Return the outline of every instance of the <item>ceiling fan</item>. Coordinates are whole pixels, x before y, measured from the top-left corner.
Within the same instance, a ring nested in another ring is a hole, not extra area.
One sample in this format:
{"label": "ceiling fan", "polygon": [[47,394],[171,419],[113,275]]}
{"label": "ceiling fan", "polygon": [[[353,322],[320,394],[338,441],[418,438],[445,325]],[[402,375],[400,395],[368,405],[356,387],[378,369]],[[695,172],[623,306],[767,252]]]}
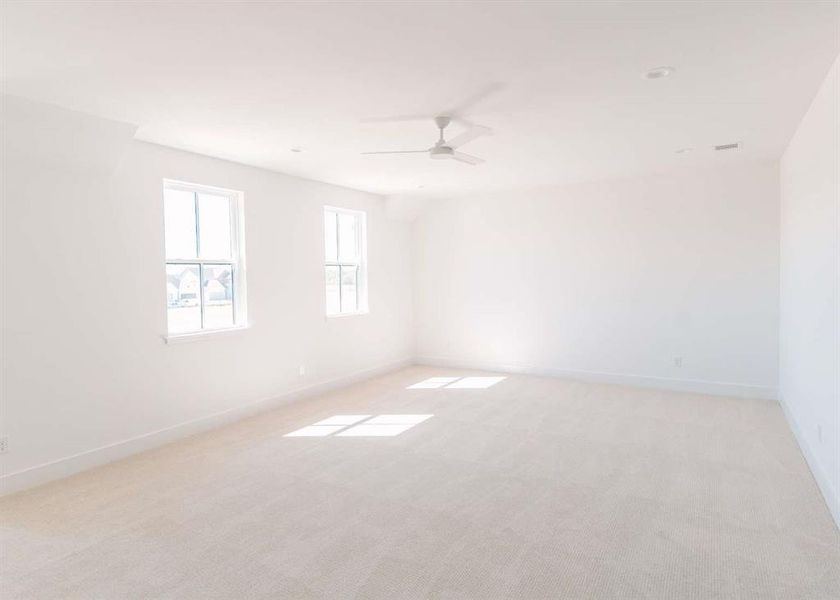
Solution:
{"label": "ceiling fan", "polygon": [[438,116],[433,119],[439,130],[439,140],[430,148],[418,150],[365,152],[361,153],[366,155],[379,154],[400,154],[423,153],[428,154],[431,159],[452,159],[472,165],[477,165],[484,162],[482,158],[456,151],[459,147],[481,136],[491,134],[492,130],[486,127],[472,124],[467,131],[446,142],[444,135],[444,130],[453,119],[448,116]]}

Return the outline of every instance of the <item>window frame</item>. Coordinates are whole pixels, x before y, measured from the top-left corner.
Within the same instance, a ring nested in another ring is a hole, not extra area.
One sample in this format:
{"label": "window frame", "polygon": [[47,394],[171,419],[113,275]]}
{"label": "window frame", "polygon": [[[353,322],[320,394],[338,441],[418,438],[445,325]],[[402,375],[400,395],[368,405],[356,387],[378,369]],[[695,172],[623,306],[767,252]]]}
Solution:
{"label": "window frame", "polygon": [[[366,212],[361,210],[325,205],[322,212],[322,230],[326,236],[324,225],[327,213],[332,213],[349,215],[355,218],[357,223],[356,232],[356,243],[358,258],[356,262],[341,260],[340,243],[340,226],[336,221],[336,261],[327,260],[326,251],[326,238],[324,237],[322,246],[323,250],[324,303],[324,313],[327,319],[364,315],[369,314],[368,293],[367,238]],[[356,287],[357,307],[355,311],[341,312],[342,291],[341,276],[341,267],[355,267],[357,271]],[[330,267],[338,267],[339,313],[329,313],[326,298],[327,281],[326,270]]]}
{"label": "window frame", "polygon": [[[243,192],[230,189],[164,178],[162,188],[164,211],[165,216],[166,191],[171,190],[193,193],[194,199],[196,247],[196,258],[168,258],[164,243],[164,273],[169,265],[199,266],[199,302],[201,327],[195,330],[171,332],[169,326],[168,293],[166,297],[166,307],[167,329],[165,337],[167,342],[184,341],[222,334],[244,329],[249,326],[247,318],[247,294],[245,271],[244,200]],[[230,236],[230,258],[218,257],[201,257],[200,222],[200,203],[197,195],[202,193],[225,197],[229,200]],[[229,266],[231,270],[233,325],[224,327],[208,328],[204,326],[205,312],[204,268],[214,266]],[[166,225],[164,217],[164,238],[166,234]]]}

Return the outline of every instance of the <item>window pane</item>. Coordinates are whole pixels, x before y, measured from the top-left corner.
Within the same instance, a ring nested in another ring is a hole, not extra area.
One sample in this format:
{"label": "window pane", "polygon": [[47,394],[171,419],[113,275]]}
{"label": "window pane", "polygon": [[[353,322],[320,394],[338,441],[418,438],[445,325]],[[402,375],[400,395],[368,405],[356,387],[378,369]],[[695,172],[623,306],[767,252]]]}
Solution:
{"label": "window pane", "polygon": [[327,262],[337,262],[338,258],[337,253],[337,214],[326,210],[325,215],[325,256]]}
{"label": "window pane", "polygon": [[179,333],[201,330],[200,292],[199,287],[199,265],[179,265],[167,264],[166,270],[167,274],[167,285],[168,329],[170,333]]}
{"label": "window pane", "polygon": [[340,258],[341,262],[356,262],[359,258],[357,244],[358,240],[357,235],[357,219],[355,215],[345,214],[338,214],[339,228],[339,244]]}
{"label": "window pane", "polygon": [[341,266],[341,313],[354,312],[358,311],[357,292],[357,285],[358,271],[357,267]]}
{"label": "window pane", "polygon": [[164,196],[165,238],[166,258],[186,259],[196,258],[195,195],[191,192],[179,190],[165,189]]}
{"label": "window pane", "polygon": [[230,198],[212,194],[198,193],[199,207],[199,219],[200,253],[202,258],[231,258],[231,250]]}
{"label": "window pane", "polygon": [[333,266],[328,266],[325,268],[326,288],[326,311],[328,315],[338,314],[340,310],[339,281],[339,267]]}
{"label": "window pane", "polygon": [[234,326],[233,297],[233,281],[231,265],[205,265],[203,269],[204,285],[204,300],[205,304],[204,317],[204,329],[212,329],[230,327]]}

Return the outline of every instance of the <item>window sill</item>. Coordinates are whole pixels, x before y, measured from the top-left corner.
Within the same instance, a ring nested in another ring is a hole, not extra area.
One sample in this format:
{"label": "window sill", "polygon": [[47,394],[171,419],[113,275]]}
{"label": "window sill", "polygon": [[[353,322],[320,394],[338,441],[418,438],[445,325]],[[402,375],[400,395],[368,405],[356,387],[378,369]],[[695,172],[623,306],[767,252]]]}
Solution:
{"label": "window sill", "polygon": [[346,313],[330,314],[326,315],[327,320],[344,318],[348,317],[368,315],[370,310],[365,310],[363,311],[350,312]]}
{"label": "window sill", "polygon": [[166,335],[162,337],[167,344],[177,344],[200,341],[206,341],[214,339],[227,337],[239,334],[248,329],[248,325],[243,326],[223,329],[201,331],[197,332]]}

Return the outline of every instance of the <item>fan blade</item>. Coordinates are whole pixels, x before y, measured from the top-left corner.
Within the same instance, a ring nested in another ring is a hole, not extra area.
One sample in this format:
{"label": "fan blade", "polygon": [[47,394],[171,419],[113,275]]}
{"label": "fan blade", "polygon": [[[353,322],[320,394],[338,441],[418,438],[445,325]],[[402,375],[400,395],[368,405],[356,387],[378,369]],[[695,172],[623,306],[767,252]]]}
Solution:
{"label": "fan blade", "polygon": [[485,162],[484,159],[479,158],[471,155],[460,152],[453,152],[450,156],[452,159],[469,164],[473,165],[477,165]]}
{"label": "fan blade", "polygon": [[[460,115],[468,113],[474,106],[482,102],[488,97],[505,88],[506,84],[499,82],[489,82],[481,87],[472,94],[458,103],[441,112],[434,114],[449,116],[454,119],[459,119]],[[427,114],[425,115],[397,115],[389,117],[379,117],[365,118],[361,119],[361,123],[385,123],[400,122],[427,121],[433,119],[434,115]]]}
{"label": "fan blade", "polygon": [[465,132],[446,142],[446,145],[454,149],[459,147],[479,137],[492,134],[492,130],[487,127],[476,125],[472,127],[472,128]]}
{"label": "fan blade", "polygon": [[365,152],[360,153],[364,155],[381,154],[395,154],[418,153],[426,153],[430,150],[426,149],[424,150],[402,151],[387,151]]}
{"label": "fan blade", "polygon": [[432,119],[427,115],[395,115],[397,116],[385,117],[378,117],[364,118],[359,121],[362,123],[393,123],[404,122],[425,121],[429,121]]}
{"label": "fan blade", "polygon": [[488,97],[504,88],[505,84],[498,82],[490,82],[480,88],[470,96],[466,98],[458,104],[450,108],[448,114],[455,116],[469,112],[471,108],[483,101]]}

